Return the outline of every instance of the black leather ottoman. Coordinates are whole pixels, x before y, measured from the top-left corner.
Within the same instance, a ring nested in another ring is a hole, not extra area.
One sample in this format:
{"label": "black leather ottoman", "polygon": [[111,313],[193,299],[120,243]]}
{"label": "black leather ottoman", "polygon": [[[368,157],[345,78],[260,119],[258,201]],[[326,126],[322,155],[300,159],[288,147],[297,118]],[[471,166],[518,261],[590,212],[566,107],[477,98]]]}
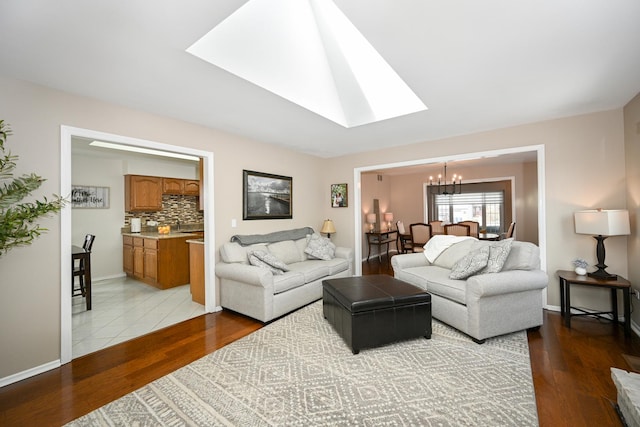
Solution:
{"label": "black leather ottoman", "polygon": [[352,349],[353,354],[358,354],[360,349],[378,346],[401,340],[415,338],[423,336],[430,340],[432,331],[431,295],[417,287],[387,275],[366,276],[323,280],[323,315]]}

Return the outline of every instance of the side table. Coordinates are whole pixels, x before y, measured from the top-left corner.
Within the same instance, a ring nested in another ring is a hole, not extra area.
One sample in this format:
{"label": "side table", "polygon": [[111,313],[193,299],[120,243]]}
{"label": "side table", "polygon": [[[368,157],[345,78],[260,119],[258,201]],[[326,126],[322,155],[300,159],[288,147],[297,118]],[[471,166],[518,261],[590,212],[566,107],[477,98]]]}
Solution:
{"label": "side table", "polygon": [[379,262],[381,262],[382,248],[383,245],[386,245],[386,253],[388,261],[389,259],[389,243],[396,243],[397,239],[397,230],[373,230],[366,233],[368,245],[368,252],[367,261],[368,263],[371,253],[371,246],[378,246],[378,256]]}
{"label": "side table", "polygon": [[[577,316],[611,314],[615,323],[619,323],[618,318],[617,291],[622,290],[624,310],[624,330],[625,336],[631,336],[630,311],[630,291],[631,285],[629,281],[619,276],[614,280],[606,280],[598,279],[584,275],[577,275],[575,272],[566,270],[558,270],[557,273],[559,278],[561,302],[560,300],[561,311],[566,327],[571,328],[571,316]],[[610,289],[611,295],[611,311],[601,312],[588,312],[578,308],[573,308],[582,313],[571,313],[570,292],[571,285],[580,285],[604,288]]]}

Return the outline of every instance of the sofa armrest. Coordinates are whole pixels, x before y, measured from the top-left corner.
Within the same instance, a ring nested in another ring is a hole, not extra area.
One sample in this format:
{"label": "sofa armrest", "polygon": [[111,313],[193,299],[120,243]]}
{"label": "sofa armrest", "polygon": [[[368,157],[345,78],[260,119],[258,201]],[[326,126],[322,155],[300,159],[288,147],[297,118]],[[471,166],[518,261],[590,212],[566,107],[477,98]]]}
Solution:
{"label": "sofa armrest", "polygon": [[252,285],[265,288],[269,287],[273,285],[273,273],[267,269],[251,265],[239,263],[227,263],[221,262],[216,264],[215,271],[216,276],[222,279],[227,279]]}
{"label": "sofa armrest", "polygon": [[547,274],[541,270],[512,270],[495,273],[474,275],[467,279],[467,298],[479,299],[483,297],[527,291],[546,288],[549,280]]}
{"label": "sofa armrest", "polygon": [[350,260],[354,259],[353,258],[353,249],[344,247],[336,247],[335,252],[335,257]]}
{"label": "sofa armrest", "polygon": [[391,264],[394,271],[401,270],[413,267],[428,266],[432,264],[425,257],[424,253],[411,253],[409,254],[402,254],[396,255],[391,258]]}

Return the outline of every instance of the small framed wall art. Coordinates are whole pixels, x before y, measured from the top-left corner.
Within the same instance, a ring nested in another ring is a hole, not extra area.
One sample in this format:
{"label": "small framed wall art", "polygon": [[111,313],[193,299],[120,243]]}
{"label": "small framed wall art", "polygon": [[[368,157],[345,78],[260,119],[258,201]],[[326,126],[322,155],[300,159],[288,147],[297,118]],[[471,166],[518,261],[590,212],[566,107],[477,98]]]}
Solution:
{"label": "small framed wall art", "polygon": [[88,186],[72,185],[72,208],[86,208],[109,209],[109,187]]}
{"label": "small framed wall art", "polygon": [[341,184],[331,184],[331,206],[335,208],[342,207],[348,207],[348,183],[343,183]]}

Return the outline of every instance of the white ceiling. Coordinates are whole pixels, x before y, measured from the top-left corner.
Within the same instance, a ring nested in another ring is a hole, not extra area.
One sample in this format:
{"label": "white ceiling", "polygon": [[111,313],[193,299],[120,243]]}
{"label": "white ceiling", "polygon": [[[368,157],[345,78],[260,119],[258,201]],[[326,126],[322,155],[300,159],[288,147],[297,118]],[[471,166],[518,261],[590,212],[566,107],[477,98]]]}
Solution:
{"label": "white ceiling", "polygon": [[335,3],[428,107],[427,111],[347,129],[187,53],[185,49],[246,2],[242,0],[194,0],[187,2],[164,0],[115,1],[111,0],[1,0],[0,5],[0,74],[59,89],[223,130],[319,156],[330,157],[567,116],[622,107],[640,91],[640,2],[636,0],[547,0],[526,2],[501,0],[335,0]]}

